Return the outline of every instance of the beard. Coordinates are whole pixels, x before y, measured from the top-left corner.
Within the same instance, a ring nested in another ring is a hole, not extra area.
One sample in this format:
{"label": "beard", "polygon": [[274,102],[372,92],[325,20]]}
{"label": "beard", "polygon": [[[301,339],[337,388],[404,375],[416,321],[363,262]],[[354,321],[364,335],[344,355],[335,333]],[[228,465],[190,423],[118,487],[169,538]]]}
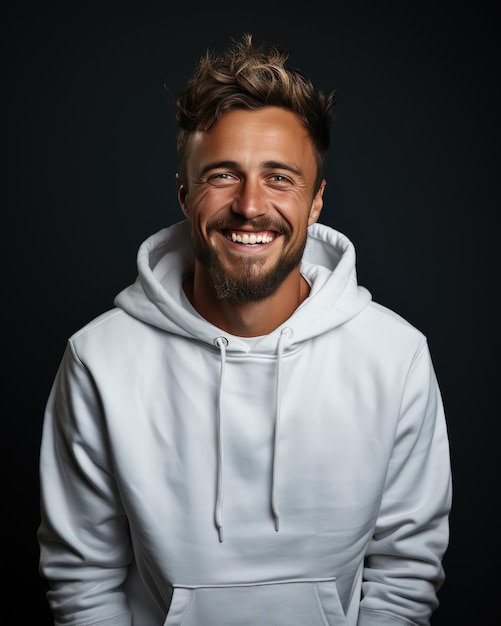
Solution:
{"label": "beard", "polygon": [[[282,253],[274,265],[267,269],[262,269],[267,259],[259,257],[235,255],[235,260],[229,266],[222,261],[219,254],[204,241],[193,238],[193,244],[195,256],[209,272],[215,289],[217,299],[226,299],[234,304],[246,304],[262,301],[273,295],[291,272],[300,264],[306,243],[306,236],[303,241],[295,247]],[[272,230],[284,237],[284,250],[291,239],[292,234],[290,226],[285,223],[273,223],[265,219],[251,221],[254,230]],[[207,228],[208,237],[214,230],[241,230],[244,224],[250,224],[247,220],[238,221],[234,219],[230,224],[228,220],[219,220],[208,221]]]}

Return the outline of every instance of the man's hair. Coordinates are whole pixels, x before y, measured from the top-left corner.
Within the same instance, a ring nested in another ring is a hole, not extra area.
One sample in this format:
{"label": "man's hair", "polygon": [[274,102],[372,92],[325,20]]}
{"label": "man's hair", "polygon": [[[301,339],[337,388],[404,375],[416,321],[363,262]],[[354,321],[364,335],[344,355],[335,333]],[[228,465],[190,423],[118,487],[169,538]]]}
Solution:
{"label": "man's hair", "polygon": [[315,87],[301,70],[287,68],[285,64],[291,51],[279,45],[253,45],[252,34],[244,34],[239,42],[233,39],[227,49],[219,54],[207,50],[200,58],[194,74],[176,96],[178,132],[177,145],[180,174],[184,180],[189,137],[197,131],[209,132],[225,112],[237,109],[260,109],[266,106],[277,106],[286,108],[299,116],[308,132],[314,147],[317,165],[316,190],[322,179],[330,140],[330,127],[334,118],[335,92],[326,95]]}

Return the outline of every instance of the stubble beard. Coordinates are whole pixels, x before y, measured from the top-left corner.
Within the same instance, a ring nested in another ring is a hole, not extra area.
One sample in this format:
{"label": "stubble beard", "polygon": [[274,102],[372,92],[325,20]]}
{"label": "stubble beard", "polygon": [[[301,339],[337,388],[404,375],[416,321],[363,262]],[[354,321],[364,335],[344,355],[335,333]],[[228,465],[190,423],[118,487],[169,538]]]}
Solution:
{"label": "stubble beard", "polygon": [[[218,253],[204,242],[193,240],[195,256],[209,271],[216,295],[219,300],[225,299],[234,304],[246,304],[258,302],[266,299],[273,295],[287,277],[301,262],[307,238],[300,245],[282,254],[274,265],[266,270],[262,269],[266,262],[265,258],[251,256],[235,255],[235,259],[230,268],[222,262]],[[254,225],[255,230],[278,230],[284,239],[284,247],[286,247],[291,238],[290,230],[283,227],[279,230],[274,224],[271,228],[269,224],[261,226]],[[212,225],[211,229],[220,228],[220,225]],[[242,227],[229,226],[237,230]],[[206,229],[210,236],[210,228]]]}

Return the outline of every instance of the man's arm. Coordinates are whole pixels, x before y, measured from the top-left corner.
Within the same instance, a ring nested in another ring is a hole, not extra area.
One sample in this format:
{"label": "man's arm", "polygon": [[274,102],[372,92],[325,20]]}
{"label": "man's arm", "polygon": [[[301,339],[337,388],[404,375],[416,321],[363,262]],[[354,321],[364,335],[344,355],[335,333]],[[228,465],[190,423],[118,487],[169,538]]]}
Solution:
{"label": "man's arm", "polygon": [[437,593],[444,580],[442,559],[448,544],[449,532],[448,520],[451,504],[451,477],[448,439],[442,401],[427,345],[423,343],[410,368],[401,404],[401,413],[375,532],[367,553],[362,586],[362,600],[358,626],[389,626],[406,625],[427,626],[434,611],[438,605]]}
{"label": "man's arm", "polygon": [[124,515],[107,455],[108,448],[98,394],[90,376],[69,345],[58,370],[47,404],[42,439],[40,463],[41,489],[41,522],[38,533],[40,548],[40,573],[49,580],[51,589],[47,595],[56,625],[73,626],[87,624],[113,626],[130,626],[131,619],[124,595],[120,588],[126,576],[131,554],[127,522]]}

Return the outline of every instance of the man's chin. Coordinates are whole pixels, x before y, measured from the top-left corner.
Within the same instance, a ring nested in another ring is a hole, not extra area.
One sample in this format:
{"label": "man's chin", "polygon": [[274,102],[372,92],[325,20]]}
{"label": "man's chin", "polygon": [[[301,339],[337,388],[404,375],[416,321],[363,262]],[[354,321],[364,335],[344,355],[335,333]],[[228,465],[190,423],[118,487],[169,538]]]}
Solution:
{"label": "man's chin", "polygon": [[261,268],[256,267],[256,264],[248,264],[244,263],[239,269],[238,273],[225,272],[221,267],[217,268],[213,267],[211,271],[212,280],[215,287],[218,299],[225,299],[236,304],[245,304],[259,302],[271,297],[277,290],[290,272],[281,267],[275,268],[265,271]]}

